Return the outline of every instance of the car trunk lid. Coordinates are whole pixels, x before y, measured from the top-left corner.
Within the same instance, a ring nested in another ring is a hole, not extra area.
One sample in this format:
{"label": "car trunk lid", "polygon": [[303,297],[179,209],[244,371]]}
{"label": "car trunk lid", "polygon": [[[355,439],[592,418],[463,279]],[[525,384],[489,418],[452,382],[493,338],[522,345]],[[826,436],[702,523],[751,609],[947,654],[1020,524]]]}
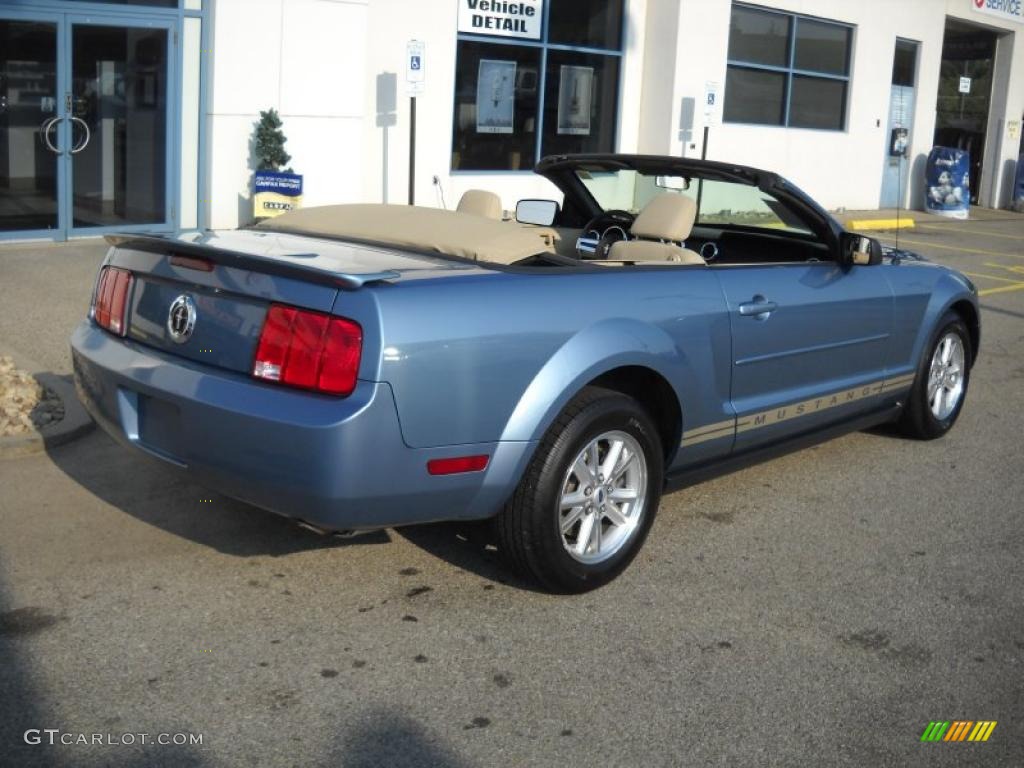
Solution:
{"label": "car trunk lid", "polygon": [[[241,231],[180,238],[122,236],[107,238],[114,246],[106,264],[132,271],[134,279],[128,306],[127,338],[175,356],[249,375],[267,310],[273,302],[329,314],[339,305],[339,312],[366,327],[377,319],[366,301],[339,301],[339,293],[358,291],[367,284],[401,280],[408,272],[445,270],[451,267],[444,260],[362,245],[262,232]],[[170,310],[178,299],[191,305],[196,320],[188,333],[176,333]]]}

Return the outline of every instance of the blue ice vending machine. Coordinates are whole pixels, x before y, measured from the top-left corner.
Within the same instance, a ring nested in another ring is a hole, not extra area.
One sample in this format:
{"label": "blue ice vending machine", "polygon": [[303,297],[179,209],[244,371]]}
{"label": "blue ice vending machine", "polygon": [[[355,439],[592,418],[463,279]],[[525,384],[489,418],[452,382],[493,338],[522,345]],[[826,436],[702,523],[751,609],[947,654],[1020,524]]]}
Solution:
{"label": "blue ice vending machine", "polygon": [[926,168],[925,211],[953,218],[967,219],[970,203],[970,156],[967,151],[948,147],[934,147],[929,155]]}

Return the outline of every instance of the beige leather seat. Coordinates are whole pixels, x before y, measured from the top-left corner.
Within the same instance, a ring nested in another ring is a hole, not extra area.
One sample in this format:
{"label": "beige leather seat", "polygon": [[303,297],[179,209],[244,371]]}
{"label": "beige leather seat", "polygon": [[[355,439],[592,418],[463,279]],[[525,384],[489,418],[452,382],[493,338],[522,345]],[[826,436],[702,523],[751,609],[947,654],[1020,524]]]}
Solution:
{"label": "beige leather seat", "polygon": [[697,252],[685,248],[681,245],[690,234],[696,217],[696,203],[692,198],[674,193],[661,193],[648,202],[637,216],[631,227],[631,236],[638,239],[614,242],[607,258],[612,261],[645,262],[665,262],[700,265],[707,264]]}
{"label": "beige leather seat", "polygon": [[478,189],[472,189],[466,191],[459,200],[456,211],[482,216],[489,219],[498,220],[503,219],[503,209],[501,201],[498,195],[492,192]]}

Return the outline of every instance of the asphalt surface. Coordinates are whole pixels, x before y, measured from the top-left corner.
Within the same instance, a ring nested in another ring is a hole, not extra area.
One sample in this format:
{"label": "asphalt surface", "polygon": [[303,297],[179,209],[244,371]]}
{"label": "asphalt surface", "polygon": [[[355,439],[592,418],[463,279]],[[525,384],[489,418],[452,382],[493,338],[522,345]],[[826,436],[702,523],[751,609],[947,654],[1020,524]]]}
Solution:
{"label": "asphalt surface", "polygon": [[[284,520],[206,491],[166,467],[121,449],[100,432],[41,456],[0,462],[0,764],[460,766],[541,765],[1018,766],[1024,753],[1024,535],[1024,221],[929,225],[901,235],[901,243],[971,273],[983,293],[983,343],[958,427],[941,441],[920,443],[877,432],[855,434],[667,496],[644,550],[620,580],[583,597],[549,597],[511,579],[496,553],[456,526],[428,526],[335,542],[298,529]],[[82,243],[73,247],[5,248],[0,253],[0,348],[66,375],[66,335],[83,314],[101,247]],[[25,730],[50,728],[69,734],[202,734],[202,745],[122,746],[24,744]],[[998,720],[987,744],[919,743],[929,720]]]}

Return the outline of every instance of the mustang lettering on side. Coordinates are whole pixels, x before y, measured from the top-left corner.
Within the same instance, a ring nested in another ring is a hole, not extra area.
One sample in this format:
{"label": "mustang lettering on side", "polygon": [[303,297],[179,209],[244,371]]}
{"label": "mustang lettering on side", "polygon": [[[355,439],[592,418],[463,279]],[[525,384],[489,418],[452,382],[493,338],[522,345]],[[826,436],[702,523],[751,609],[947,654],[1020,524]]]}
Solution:
{"label": "mustang lettering on side", "polygon": [[344,205],[294,210],[250,229],[173,237],[117,235],[97,279],[90,315],[70,339],[79,396],[98,423],[118,441],[176,467],[206,486],[323,531],[359,531],[433,521],[493,519],[497,544],[515,569],[555,592],[582,592],[609,582],[629,564],[647,536],[663,491],[847,431],[890,422],[917,439],[938,438],[951,429],[962,409],[981,337],[975,287],[960,273],[847,231],[808,196],[778,174],[743,166],[681,158],[616,154],[547,157],[535,169],[560,191],[561,200],[520,200],[515,220],[502,220],[502,201],[485,190],[468,191],[456,211],[389,205]]}

